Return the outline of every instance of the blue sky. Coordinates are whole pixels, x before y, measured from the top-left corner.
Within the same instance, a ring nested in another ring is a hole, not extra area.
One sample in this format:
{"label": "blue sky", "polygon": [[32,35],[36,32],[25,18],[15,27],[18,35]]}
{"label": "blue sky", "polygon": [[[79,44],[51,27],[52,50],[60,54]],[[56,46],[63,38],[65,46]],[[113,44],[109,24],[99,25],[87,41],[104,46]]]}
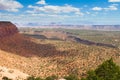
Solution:
{"label": "blue sky", "polygon": [[72,24],[79,25],[84,24],[89,25],[93,24],[106,25],[111,25],[116,24],[114,25],[120,24],[120,0],[0,0],[0,20],[3,21],[11,21],[15,23],[17,23],[23,25],[30,23],[38,24],[44,25],[53,23],[58,24]]}

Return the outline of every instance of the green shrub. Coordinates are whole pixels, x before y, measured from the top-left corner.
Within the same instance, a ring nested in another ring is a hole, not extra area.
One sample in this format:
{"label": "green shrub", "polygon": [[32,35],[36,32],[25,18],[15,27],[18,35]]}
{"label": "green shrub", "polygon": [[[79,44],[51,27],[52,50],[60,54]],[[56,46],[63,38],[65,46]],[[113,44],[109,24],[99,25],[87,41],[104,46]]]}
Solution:
{"label": "green shrub", "polygon": [[26,79],[28,80],[44,80],[42,78],[38,77],[35,78],[34,76],[31,76]]}
{"label": "green shrub", "polygon": [[38,77],[34,80],[45,80],[43,79],[39,77]]}
{"label": "green shrub", "polygon": [[33,76],[31,76],[26,79],[28,80],[35,80],[35,77]]}
{"label": "green shrub", "polygon": [[73,74],[69,74],[71,75],[64,77],[66,80],[79,80],[78,76]]}
{"label": "green shrub", "polygon": [[13,79],[9,79],[8,77],[3,77],[2,80],[11,80]]}
{"label": "green shrub", "polygon": [[56,80],[58,77],[54,75],[48,77],[44,80]]}

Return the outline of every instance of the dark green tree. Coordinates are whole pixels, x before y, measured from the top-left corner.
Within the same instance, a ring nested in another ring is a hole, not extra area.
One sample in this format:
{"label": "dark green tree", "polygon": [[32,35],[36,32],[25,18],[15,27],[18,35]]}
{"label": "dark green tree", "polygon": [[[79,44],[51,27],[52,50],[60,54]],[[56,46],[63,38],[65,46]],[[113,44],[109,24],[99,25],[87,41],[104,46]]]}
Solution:
{"label": "dark green tree", "polygon": [[86,74],[88,74],[87,78],[83,78],[80,80],[104,80],[102,79],[96,75],[95,71],[91,70],[92,71],[88,71],[88,73]]}
{"label": "dark green tree", "polygon": [[105,80],[120,80],[120,67],[114,63],[112,57],[111,59],[104,62],[102,62],[104,63],[99,66],[98,67],[95,71],[96,75]]}
{"label": "dark green tree", "polygon": [[114,63],[112,58],[104,62],[100,65],[99,65],[97,69],[93,71],[89,71],[88,74],[89,75],[85,78],[82,78],[82,80],[120,80],[120,67]]}

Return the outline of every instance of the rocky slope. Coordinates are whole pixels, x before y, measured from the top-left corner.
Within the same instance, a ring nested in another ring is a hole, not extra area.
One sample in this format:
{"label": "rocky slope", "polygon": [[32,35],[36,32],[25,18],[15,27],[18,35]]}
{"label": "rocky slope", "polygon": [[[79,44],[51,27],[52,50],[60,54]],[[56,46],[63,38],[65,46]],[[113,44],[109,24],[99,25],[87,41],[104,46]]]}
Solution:
{"label": "rocky slope", "polygon": [[[10,22],[2,22],[4,21],[0,22],[0,80],[2,80],[3,77],[7,77],[13,80],[17,80],[26,79],[26,78],[28,75],[24,73],[21,72],[21,71],[14,69],[7,68],[7,66],[5,67],[3,66],[6,66],[1,64],[8,63],[6,64],[11,65],[9,62],[11,59],[10,59],[10,55],[9,56],[9,57],[8,57],[4,54],[11,52],[10,47],[13,48],[11,47],[12,45],[16,47],[18,45],[13,45],[19,43],[19,41],[24,40],[23,36],[18,33],[18,30],[16,26]],[[8,60],[7,58],[8,58],[9,58]],[[2,50],[4,51],[1,51]]]}

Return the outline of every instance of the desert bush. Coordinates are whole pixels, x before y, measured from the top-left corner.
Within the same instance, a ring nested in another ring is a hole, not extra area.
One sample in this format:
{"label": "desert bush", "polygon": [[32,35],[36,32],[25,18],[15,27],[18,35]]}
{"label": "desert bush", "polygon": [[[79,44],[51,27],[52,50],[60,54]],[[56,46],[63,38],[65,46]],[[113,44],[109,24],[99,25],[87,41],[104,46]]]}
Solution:
{"label": "desert bush", "polygon": [[31,76],[26,79],[28,80],[35,80],[35,77],[33,76]]}
{"label": "desert bush", "polygon": [[13,79],[9,79],[9,78],[4,76],[2,79],[3,80],[11,80]]}
{"label": "desert bush", "polygon": [[78,76],[73,74],[71,74],[68,76],[63,77],[67,80],[79,80]]}
{"label": "desert bush", "polygon": [[38,77],[31,76],[26,79],[28,80],[45,80],[43,79],[39,77]]}

